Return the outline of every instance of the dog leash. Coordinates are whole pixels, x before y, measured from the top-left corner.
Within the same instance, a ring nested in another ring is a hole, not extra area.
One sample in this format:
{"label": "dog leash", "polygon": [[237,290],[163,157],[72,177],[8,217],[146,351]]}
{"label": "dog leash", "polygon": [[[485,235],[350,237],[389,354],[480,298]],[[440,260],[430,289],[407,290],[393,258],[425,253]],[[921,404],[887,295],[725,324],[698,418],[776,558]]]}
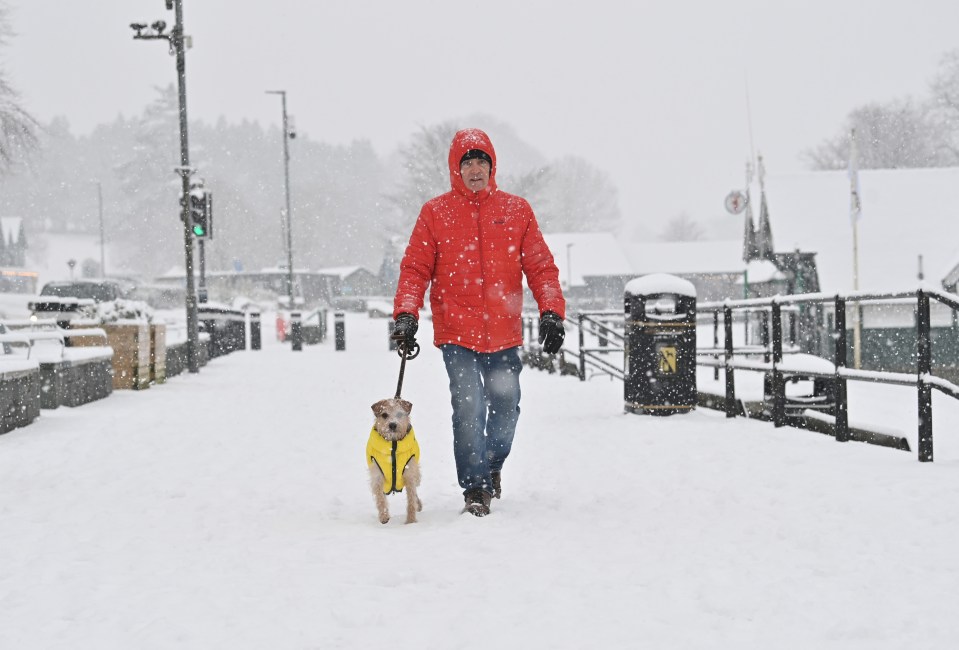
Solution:
{"label": "dog leash", "polygon": [[401,397],[401,392],[405,371],[405,365],[407,360],[416,358],[420,352],[420,348],[419,344],[414,342],[412,347],[408,351],[405,341],[400,340],[396,342],[397,351],[401,359],[397,388],[396,389],[395,398],[398,399]]}

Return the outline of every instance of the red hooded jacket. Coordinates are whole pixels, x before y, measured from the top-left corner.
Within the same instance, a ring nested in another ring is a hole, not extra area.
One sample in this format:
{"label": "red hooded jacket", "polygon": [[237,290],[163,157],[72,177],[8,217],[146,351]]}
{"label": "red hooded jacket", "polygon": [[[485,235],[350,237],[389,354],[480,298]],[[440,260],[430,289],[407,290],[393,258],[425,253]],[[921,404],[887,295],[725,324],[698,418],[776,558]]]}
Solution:
{"label": "red hooded jacket", "polygon": [[[455,134],[449,153],[449,165],[452,190],[429,201],[422,207],[401,264],[393,316],[408,312],[418,318],[426,288],[430,284],[430,306],[433,314],[434,342],[436,346],[451,343],[482,353],[491,353],[522,344],[523,273],[541,312],[550,310],[565,318],[565,303],[553,257],[545,242],[533,212],[526,200],[499,190],[495,184],[496,156],[488,136],[479,129],[466,129]],[[493,159],[488,186],[479,192],[468,190],[460,174],[460,160],[469,149],[481,149]]]}

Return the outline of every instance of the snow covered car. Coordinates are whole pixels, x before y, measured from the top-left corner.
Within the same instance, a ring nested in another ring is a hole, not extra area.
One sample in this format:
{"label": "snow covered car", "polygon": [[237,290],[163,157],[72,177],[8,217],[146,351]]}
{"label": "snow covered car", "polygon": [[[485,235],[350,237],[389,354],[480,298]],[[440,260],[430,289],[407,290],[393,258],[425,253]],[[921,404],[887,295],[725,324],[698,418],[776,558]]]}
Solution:
{"label": "snow covered car", "polygon": [[103,302],[112,301],[124,297],[124,292],[119,283],[111,280],[82,280],[80,281],[57,281],[45,283],[40,292],[40,296],[53,296],[63,298],[91,299],[97,302]]}
{"label": "snow covered car", "polygon": [[66,326],[70,321],[80,317],[82,308],[102,303],[115,302],[123,296],[123,291],[119,283],[109,280],[83,280],[79,281],[60,281],[48,282],[43,286],[37,299],[28,304],[34,318],[53,318],[62,326]]}

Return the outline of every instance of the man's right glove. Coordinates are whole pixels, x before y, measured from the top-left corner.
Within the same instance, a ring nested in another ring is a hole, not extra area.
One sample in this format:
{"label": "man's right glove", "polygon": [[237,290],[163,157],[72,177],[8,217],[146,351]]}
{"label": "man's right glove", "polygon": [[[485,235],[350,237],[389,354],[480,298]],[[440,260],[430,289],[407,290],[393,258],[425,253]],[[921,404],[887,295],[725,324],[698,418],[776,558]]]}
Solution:
{"label": "man's right glove", "polygon": [[562,346],[565,336],[565,332],[561,317],[553,311],[545,311],[540,318],[539,331],[539,341],[542,345],[542,350],[548,354],[554,354],[558,352]]}
{"label": "man's right glove", "polygon": [[418,329],[418,323],[416,319],[412,314],[406,313],[401,313],[396,318],[391,338],[398,342],[402,341],[407,350],[412,350],[416,344],[415,335]]}

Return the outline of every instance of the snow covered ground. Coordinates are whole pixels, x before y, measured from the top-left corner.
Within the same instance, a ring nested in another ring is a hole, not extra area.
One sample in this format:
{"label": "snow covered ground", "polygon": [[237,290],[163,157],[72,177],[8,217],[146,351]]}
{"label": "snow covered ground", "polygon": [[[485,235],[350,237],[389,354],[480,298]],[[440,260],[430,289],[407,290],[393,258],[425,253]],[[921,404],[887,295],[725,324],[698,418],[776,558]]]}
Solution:
{"label": "snow covered ground", "polygon": [[[403,396],[411,400],[424,469],[420,523],[403,525],[403,496],[390,497],[394,519],[381,526],[366,486],[365,445],[371,422],[370,403],[394,392],[399,358],[386,350],[386,321],[349,315],[346,352],[334,352],[331,342],[293,355],[264,332],[265,349],[214,360],[196,376],[181,376],[143,392],[119,392],[99,403],[44,412],[39,422],[0,437],[0,648],[23,649],[307,649],[395,647],[446,648],[952,648],[959,644],[959,553],[959,458],[954,405],[936,401],[936,463],[919,464],[914,454],[880,448],[704,411],[662,418],[622,414],[622,384],[598,378],[585,383],[528,369],[523,373],[523,411],[513,453],[504,470],[504,496],[484,520],[462,514],[452,455],[447,384],[439,352],[429,346],[408,366]],[[894,420],[906,407],[854,394],[864,417],[875,410]],[[914,391],[893,387],[904,404],[915,405]]]}

